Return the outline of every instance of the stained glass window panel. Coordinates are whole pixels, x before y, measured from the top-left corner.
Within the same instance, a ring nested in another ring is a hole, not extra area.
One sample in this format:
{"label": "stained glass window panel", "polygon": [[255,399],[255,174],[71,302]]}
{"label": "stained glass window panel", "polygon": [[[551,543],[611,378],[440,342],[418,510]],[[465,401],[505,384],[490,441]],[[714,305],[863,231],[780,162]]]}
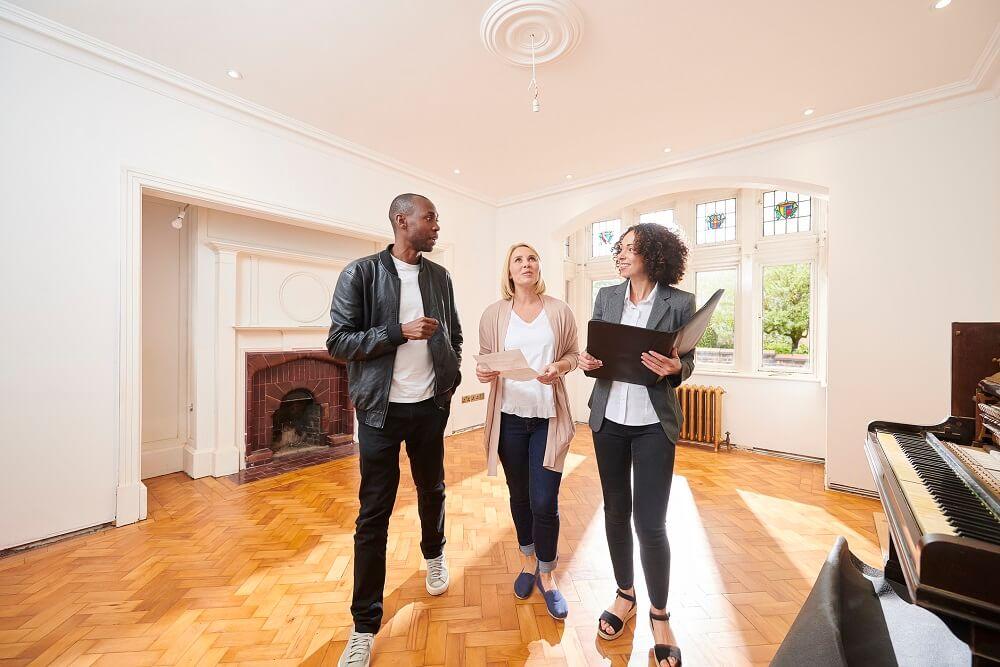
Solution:
{"label": "stained glass window panel", "polygon": [[621,229],[621,219],[615,219],[594,223],[592,227],[592,256],[596,258],[610,256],[612,253],[612,248],[619,238]]}
{"label": "stained glass window panel", "polygon": [[696,204],[696,215],[697,245],[703,245],[717,244],[735,241],[737,220],[736,198]]}
{"label": "stained glass window panel", "polygon": [[789,191],[776,191],[764,192],[763,201],[763,236],[774,236],[807,231],[811,230],[811,198],[807,195]]}

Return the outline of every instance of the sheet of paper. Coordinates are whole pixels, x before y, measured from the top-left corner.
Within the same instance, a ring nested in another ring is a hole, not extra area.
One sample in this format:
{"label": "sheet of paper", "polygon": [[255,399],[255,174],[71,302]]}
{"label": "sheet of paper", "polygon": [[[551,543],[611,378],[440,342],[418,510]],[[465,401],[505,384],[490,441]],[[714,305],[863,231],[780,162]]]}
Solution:
{"label": "sheet of paper", "polygon": [[498,371],[503,378],[520,381],[534,380],[542,373],[530,367],[521,349],[516,349],[481,355],[474,355],[475,361],[491,371]]}

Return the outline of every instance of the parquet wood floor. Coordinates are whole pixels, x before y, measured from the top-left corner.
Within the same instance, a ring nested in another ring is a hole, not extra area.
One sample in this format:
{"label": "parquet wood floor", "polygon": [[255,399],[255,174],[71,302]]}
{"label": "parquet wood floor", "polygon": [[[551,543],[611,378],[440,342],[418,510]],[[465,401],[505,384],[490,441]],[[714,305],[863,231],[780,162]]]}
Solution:
{"label": "parquet wood floor", "polygon": [[[358,476],[356,456],[240,486],[212,478],[190,480],[181,473],[148,480],[150,517],[146,522],[72,539],[0,560],[0,661],[13,665],[208,665],[218,663],[285,665],[334,665],[350,628],[352,538]],[[646,620],[632,621],[623,637],[611,643],[596,641],[595,622],[615,588],[604,538],[600,488],[588,429],[580,427],[570,455],[561,495],[560,586],[571,605],[566,624],[550,620],[538,595],[522,602],[513,596],[510,585],[519,567],[503,478],[487,479],[479,431],[449,438],[447,454],[447,532],[452,584],[448,594],[434,599],[425,594],[414,489],[405,472],[390,528],[385,625],[376,640],[376,665],[646,665],[651,638]],[[837,535],[845,535],[855,554],[876,566],[880,559],[873,513],[880,509],[876,501],[824,491],[822,467],[738,452],[728,453],[681,447],[667,520],[673,556],[670,602],[672,624],[688,666],[767,664],[792,622]],[[637,581],[643,611],[648,604],[641,581]]]}

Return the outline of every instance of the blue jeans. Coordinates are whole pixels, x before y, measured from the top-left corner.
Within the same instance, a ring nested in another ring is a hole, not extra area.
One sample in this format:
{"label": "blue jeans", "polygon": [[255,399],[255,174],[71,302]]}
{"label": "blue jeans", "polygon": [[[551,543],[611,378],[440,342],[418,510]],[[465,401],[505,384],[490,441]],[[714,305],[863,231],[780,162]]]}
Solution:
{"label": "blue jeans", "polygon": [[544,468],[543,463],[548,432],[548,418],[524,418],[502,412],[499,441],[499,457],[504,469],[510,494],[510,506],[518,540],[522,553],[537,556],[540,572],[550,572],[555,568],[559,530],[558,497],[562,474]]}

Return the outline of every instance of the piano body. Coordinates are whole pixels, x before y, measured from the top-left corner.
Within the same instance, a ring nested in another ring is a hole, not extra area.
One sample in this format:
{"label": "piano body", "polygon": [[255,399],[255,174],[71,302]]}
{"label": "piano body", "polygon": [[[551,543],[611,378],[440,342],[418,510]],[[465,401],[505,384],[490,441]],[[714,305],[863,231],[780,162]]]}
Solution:
{"label": "piano body", "polygon": [[1000,665],[1000,470],[999,431],[983,427],[1000,427],[992,418],[1000,413],[1000,385],[982,379],[997,371],[1000,358],[1000,323],[956,323],[952,324],[952,415],[940,424],[924,426],[878,421],[869,424],[865,449],[889,525],[890,541],[884,576],[906,589],[910,601],[937,614],[959,638],[969,644],[975,665]]}

